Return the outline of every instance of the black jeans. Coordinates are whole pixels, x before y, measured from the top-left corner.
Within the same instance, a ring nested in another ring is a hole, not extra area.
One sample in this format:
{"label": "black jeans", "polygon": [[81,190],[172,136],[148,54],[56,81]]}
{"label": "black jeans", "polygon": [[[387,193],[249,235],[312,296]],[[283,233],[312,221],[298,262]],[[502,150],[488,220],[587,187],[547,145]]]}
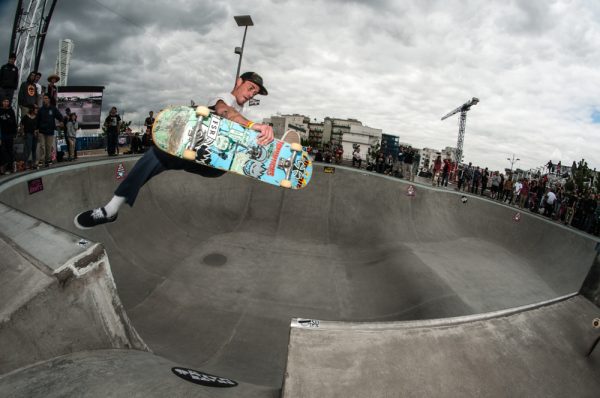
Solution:
{"label": "black jeans", "polygon": [[0,162],[7,165],[8,170],[12,171],[14,159],[14,136],[10,135],[1,135],[2,144],[1,148],[2,152]]}
{"label": "black jeans", "polygon": [[118,132],[109,130],[107,132],[107,154],[112,155],[116,154],[118,137]]}
{"label": "black jeans", "polygon": [[182,170],[210,178],[219,177],[227,172],[176,157],[168,154],[160,150],[155,147],[151,147],[134,166],[126,177],[117,188],[114,193],[117,196],[126,197],[126,204],[133,205],[142,186],[153,177],[167,170]]}

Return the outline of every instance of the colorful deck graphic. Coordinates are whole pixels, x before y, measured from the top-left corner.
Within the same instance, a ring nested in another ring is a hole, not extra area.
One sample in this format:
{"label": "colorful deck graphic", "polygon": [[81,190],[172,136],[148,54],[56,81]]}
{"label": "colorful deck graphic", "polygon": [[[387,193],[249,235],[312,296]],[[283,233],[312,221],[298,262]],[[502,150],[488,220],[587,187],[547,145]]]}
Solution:
{"label": "colorful deck graphic", "polygon": [[282,180],[290,180],[292,189],[300,189],[307,185],[312,174],[312,162],[306,151],[292,151],[290,144],[276,139],[266,146],[257,144],[258,132],[244,127],[236,123],[212,114],[205,117],[197,116],[194,108],[183,106],[165,109],[158,114],[153,129],[153,139],[158,148],[171,154],[183,158],[189,158],[190,150],[195,152],[192,156],[195,162],[257,179],[273,185],[280,186]]}

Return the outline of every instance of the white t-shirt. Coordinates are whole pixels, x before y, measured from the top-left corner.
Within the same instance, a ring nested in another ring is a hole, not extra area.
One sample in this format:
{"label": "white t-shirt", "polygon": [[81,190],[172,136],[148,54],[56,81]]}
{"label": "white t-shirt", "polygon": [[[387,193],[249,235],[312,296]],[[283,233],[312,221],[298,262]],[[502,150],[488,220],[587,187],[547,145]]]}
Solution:
{"label": "white t-shirt", "polygon": [[516,182],[514,186],[514,193],[518,195],[520,192],[522,188],[522,184],[520,182]]}
{"label": "white t-shirt", "polygon": [[237,102],[236,98],[230,93],[222,93],[215,96],[216,97],[210,99],[207,105],[209,107],[214,107],[219,100],[221,100],[226,104],[230,106],[240,113],[243,113],[244,106],[242,105],[240,106]]}
{"label": "white t-shirt", "polygon": [[551,191],[547,193],[546,203],[550,205],[553,205],[556,199],[556,195]]}

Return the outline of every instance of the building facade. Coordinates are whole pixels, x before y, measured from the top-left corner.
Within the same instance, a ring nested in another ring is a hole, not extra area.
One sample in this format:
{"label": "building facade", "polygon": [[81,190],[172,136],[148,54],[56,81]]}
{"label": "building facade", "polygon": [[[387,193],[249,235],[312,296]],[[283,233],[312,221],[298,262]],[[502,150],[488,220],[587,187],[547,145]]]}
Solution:
{"label": "building facade", "polygon": [[324,139],[323,140],[324,130],[324,122],[317,122],[316,119],[312,122],[309,122],[308,126],[309,132],[309,145],[314,147],[319,148],[323,147]]}
{"label": "building facade", "polygon": [[327,144],[330,143],[334,145],[342,145],[343,137],[345,133],[349,133],[351,126],[362,126],[362,123],[360,121],[353,119],[343,119],[327,117],[324,119],[323,140],[323,144]]}
{"label": "building facade", "polygon": [[56,62],[55,71],[61,79],[57,82],[57,86],[67,86],[68,84],[69,69],[72,53],[73,53],[74,45],[73,41],[69,39],[64,39],[59,42],[59,50]]}
{"label": "building facade", "polygon": [[279,115],[271,116],[269,120],[271,125],[272,125],[275,137],[280,139],[286,131],[290,129],[298,132],[302,140],[307,141],[309,138],[309,125],[310,119],[303,115],[294,114],[292,115]]}
{"label": "building facade", "polygon": [[362,159],[367,161],[367,155],[371,147],[381,141],[382,137],[382,130],[365,126],[355,124],[351,124],[348,132],[344,133],[341,144],[343,149],[343,158],[347,160],[352,159],[352,155],[354,151],[354,148],[358,147]]}

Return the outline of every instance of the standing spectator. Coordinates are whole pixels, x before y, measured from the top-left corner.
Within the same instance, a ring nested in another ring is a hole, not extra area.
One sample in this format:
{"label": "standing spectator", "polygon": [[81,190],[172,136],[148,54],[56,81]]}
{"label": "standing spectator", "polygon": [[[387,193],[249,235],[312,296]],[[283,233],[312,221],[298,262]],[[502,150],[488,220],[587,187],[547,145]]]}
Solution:
{"label": "standing spectator", "polygon": [[439,154],[434,162],[432,173],[432,185],[435,186],[436,184],[436,177],[438,177],[438,181],[437,184],[439,187],[439,174],[442,168],[442,160],[440,155]]}
{"label": "standing spectator", "polygon": [[508,199],[509,203],[512,201],[512,192],[513,186],[512,177],[509,175],[507,180],[504,182],[503,189],[503,193],[502,198],[503,202],[507,202]]}
{"label": "standing spectator", "polygon": [[384,172],[385,164],[384,154],[381,152],[380,152],[376,160],[376,170],[378,173],[382,173]]}
{"label": "standing spectator", "polygon": [[20,130],[24,133],[25,143],[24,147],[25,147],[24,153],[26,164],[26,168],[29,169],[34,168],[37,164],[37,143],[38,139],[37,122],[37,106],[31,106],[28,113],[22,116],[20,123]]}
{"label": "standing spectator", "polygon": [[331,163],[332,159],[332,153],[330,149],[329,145],[326,145],[323,152],[324,160],[327,163]]}
{"label": "standing spectator", "polygon": [[449,176],[450,172],[451,164],[450,159],[445,159],[442,168],[442,172],[441,185],[447,187],[448,185]]}
{"label": "standing spectator", "polygon": [[564,189],[558,184],[555,191],[556,197],[554,208],[555,219],[560,221],[564,221],[566,210],[566,204],[564,192]]}
{"label": "standing spectator", "polygon": [[352,166],[355,167],[355,164],[358,163],[358,167],[360,170],[362,159],[360,153],[360,147],[359,145],[355,145],[353,153],[352,162]]}
{"label": "standing spectator", "polygon": [[33,72],[29,74],[29,75],[26,81],[21,84],[18,95],[18,105],[20,105],[21,115],[25,115],[29,111],[29,107],[37,105],[38,101],[37,89],[34,82],[35,78],[35,73]]}
{"label": "standing spectator", "polygon": [[571,226],[580,229],[583,224],[584,216],[584,214],[585,200],[581,194],[579,194],[578,193],[576,202],[574,208],[574,214],[571,222]]}
{"label": "standing spectator", "polygon": [[464,178],[463,191],[469,192],[468,191],[470,188],[471,182],[473,178],[473,169],[472,164],[470,161],[465,171]]}
{"label": "standing spectator", "polygon": [[403,168],[402,172],[403,178],[410,180],[408,181],[413,181],[413,173],[412,175],[414,157],[412,148],[408,147],[405,153],[403,160]]}
{"label": "standing spectator", "polygon": [[559,177],[561,174],[561,161],[559,161],[556,166],[556,172]]}
{"label": "standing spectator", "polygon": [[16,173],[16,166],[14,156],[14,138],[17,132],[17,124],[15,112],[10,105],[10,101],[7,97],[2,100],[2,106],[0,109],[0,127],[3,155],[5,162],[5,169],[4,174],[9,174],[11,171]]}
{"label": "standing spectator", "polygon": [[582,230],[586,232],[591,233],[592,229],[594,214],[596,210],[597,204],[596,198],[594,194],[590,194],[586,199],[584,205],[584,218],[582,224]]}
{"label": "standing spectator", "polygon": [[39,82],[42,76],[42,74],[36,71],[35,73],[34,84],[36,85],[37,97],[38,99],[36,104],[39,109],[42,106],[43,96],[43,87]]}
{"label": "standing spectator", "polygon": [[538,197],[537,189],[538,191],[537,184],[537,180],[534,179],[530,181],[529,188],[529,197],[528,202],[529,210],[533,212],[537,212],[538,211],[537,202],[537,195]]}
{"label": "standing spectator", "polygon": [[460,165],[458,167],[457,173],[458,171],[458,177],[457,186],[456,190],[460,191],[464,183],[465,173],[466,168],[464,166]]}
{"label": "standing spectator", "polygon": [[40,152],[40,163],[43,157],[46,168],[52,164],[52,152],[54,145],[54,138],[56,127],[56,121],[62,124],[63,117],[58,109],[50,104],[50,98],[46,93],[43,97],[43,105],[38,112],[38,121],[37,126],[40,134],[39,138]]}
{"label": "standing spectator", "polygon": [[68,142],[68,148],[69,154],[68,161],[73,161],[75,158],[75,149],[76,133],[79,127],[77,120],[77,113],[70,113],[68,122],[66,124],[66,137],[65,137]]}
{"label": "standing spectator", "polygon": [[508,204],[514,204],[515,206],[519,204],[520,202],[520,198],[521,192],[523,185],[520,179],[514,183],[513,190],[513,197],[511,198],[511,202]]}
{"label": "standing spectator", "polygon": [[153,116],[153,111],[149,111],[149,116],[145,119],[144,126],[146,130],[146,132],[152,132],[153,125],[155,121],[155,119]]}
{"label": "standing spectator", "polygon": [[499,193],[500,182],[501,180],[500,176],[498,171],[497,171],[493,173],[491,184],[491,197],[492,199],[496,199]]}
{"label": "standing spectator", "polygon": [[554,205],[556,198],[556,196],[552,188],[549,188],[548,191],[545,196],[545,208],[544,215],[550,218],[552,218],[553,213],[554,209]]}
{"label": "standing spectator", "polygon": [[399,149],[398,155],[397,158],[398,166],[397,168],[399,171],[401,175],[403,171],[403,162],[405,154],[405,151],[403,146],[402,145]]}
{"label": "standing spectator", "polygon": [[474,171],[472,185],[471,189],[471,193],[476,194],[477,194],[478,189],[479,185],[481,182],[481,171],[479,167],[477,166]]}
{"label": "standing spectator", "polygon": [[489,172],[487,166],[482,173],[482,180],[481,193],[482,197],[484,195],[484,191],[486,190],[489,178]]}
{"label": "standing spectator", "polygon": [[338,144],[336,149],[335,152],[335,162],[336,164],[340,164],[342,160],[343,156],[343,146]]}
{"label": "standing spectator", "polygon": [[523,209],[523,208],[527,207],[527,201],[529,197],[529,185],[528,181],[525,177],[522,181],[522,186],[519,195],[519,207]]}
{"label": "standing spectator", "polygon": [[46,93],[47,93],[50,99],[50,105],[54,107],[57,107],[58,91],[56,84],[59,80],[60,82],[60,77],[56,74],[51,74],[47,79],[49,84],[48,85]]}
{"label": "standing spectator", "polygon": [[150,111],[148,116],[145,120],[144,124],[146,132],[147,138],[146,146],[150,146],[153,145],[152,134],[153,125],[155,121],[155,119],[153,116],[153,111]]}
{"label": "standing spectator", "polygon": [[0,100],[7,98],[12,103],[14,97],[14,93],[18,86],[19,76],[19,69],[15,66],[16,56],[15,52],[9,55],[8,63],[0,67]]}
{"label": "standing spectator", "polygon": [[541,210],[543,207],[543,203],[545,200],[546,186],[546,182],[545,184],[544,179],[543,176],[537,184],[537,193],[536,197],[537,199],[536,208]]}
{"label": "standing spectator", "polygon": [[420,160],[420,155],[417,149],[413,153],[413,166],[411,172],[411,176],[410,181],[414,182],[415,175],[418,175]]}
{"label": "standing spectator", "polygon": [[116,156],[117,145],[118,135],[120,130],[121,124],[121,119],[117,111],[117,107],[112,107],[109,114],[106,118],[104,124],[106,130],[107,142],[107,148],[108,156]]}
{"label": "standing spectator", "polygon": [[575,213],[575,209],[577,204],[577,196],[572,193],[568,195],[567,200],[567,205],[566,214],[564,222],[564,224],[570,226],[572,222]]}

